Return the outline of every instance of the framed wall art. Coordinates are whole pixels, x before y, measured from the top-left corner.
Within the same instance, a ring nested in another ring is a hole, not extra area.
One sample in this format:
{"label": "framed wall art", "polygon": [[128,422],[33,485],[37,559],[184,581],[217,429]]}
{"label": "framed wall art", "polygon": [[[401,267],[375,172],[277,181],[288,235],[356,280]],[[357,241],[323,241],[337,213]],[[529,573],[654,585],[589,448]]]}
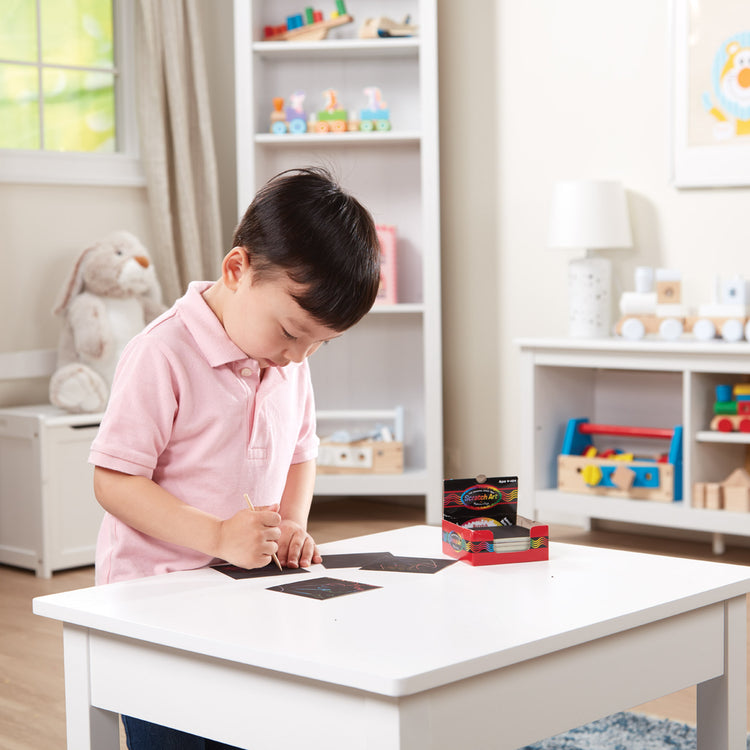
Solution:
{"label": "framed wall art", "polygon": [[672,0],[673,180],[676,187],[721,187],[750,185],[750,3],[745,0]]}

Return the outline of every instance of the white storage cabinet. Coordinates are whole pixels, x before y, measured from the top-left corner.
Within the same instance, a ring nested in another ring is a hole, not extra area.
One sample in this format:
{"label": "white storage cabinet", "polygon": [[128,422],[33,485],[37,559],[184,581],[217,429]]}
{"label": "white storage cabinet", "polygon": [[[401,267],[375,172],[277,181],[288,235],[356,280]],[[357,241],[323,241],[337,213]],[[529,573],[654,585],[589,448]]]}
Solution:
{"label": "white storage cabinet", "polygon": [[[316,495],[421,496],[425,498],[427,522],[437,524],[441,518],[443,466],[440,292],[440,240],[436,1],[432,0],[346,0],[346,7],[355,23],[333,29],[325,41],[263,41],[263,26],[277,26],[304,7],[293,0],[234,0],[238,211],[241,215],[262,183],[282,170],[311,164],[330,166],[341,182],[369,208],[377,223],[397,226],[398,303],[377,306],[353,329],[315,354],[309,361],[319,410],[360,412],[388,410],[404,406],[404,472],[400,474],[356,475],[322,475],[317,478]],[[274,96],[288,99],[295,91],[304,91],[306,112],[323,110],[323,90],[336,89],[341,106],[356,111],[365,105],[364,87],[378,86],[390,110],[392,129],[386,132],[303,133],[272,134],[269,129]],[[358,30],[368,17],[388,16],[400,22],[407,14],[419,28],[418,37],[395,39],[358,39]],[[323,0],[317,5],[327,18],[336,7],[334,0]]]}
{"label": "white storage cabinet", "polygon": [[[565,339],[523,339],[516,342],[521,352],[521,472],[519,480],[519,513],[543,521],[587,525],[592,518],[711,533],[715,553],[723,551],[725,534],[750,536],[750,514],[692,507],[692,491],[694,482],[718,482],[746,463],[750,433],[709,431],[717,385],[750,382],[750,343],[680,341],[670,342],[648,340],[633,342],[617,339],[581,340]],[[683,500],[669,503],[557,491],[557,461],[568,419],[587,416],[592,422],[668,428],[683,425]]]}
{"label": "white storage cabinet", "polygon": [[50,405],[0,408],[0,562],[33,570],[41,577],[49,578],[54,571],[94,563],[97,536],[103,513],[93,494],[93,469],[87,461],[90,446],[99,426],[101,414],[72,415]]}

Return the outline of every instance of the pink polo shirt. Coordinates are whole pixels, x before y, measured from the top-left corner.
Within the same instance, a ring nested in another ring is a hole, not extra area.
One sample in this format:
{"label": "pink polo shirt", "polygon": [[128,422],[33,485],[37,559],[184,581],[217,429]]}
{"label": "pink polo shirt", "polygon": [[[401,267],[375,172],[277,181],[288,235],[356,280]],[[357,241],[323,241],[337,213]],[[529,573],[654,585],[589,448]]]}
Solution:
{"label": "pink polo shirt", "polygon": [[[106,413],[91,448],[89,463],[133,475],[146,476],[185,502],[223,519],[246,507],[243,495],[247,491],[257,507],[280,502],[290,465],[317,457],[313,392],[307,362],[266,369],[261,381],[259,364],[245,355],[229,338],[220,322],[201,296],[212,282],[193,282],[183,297],[128,344],[118,364]],[[100,528],[96,558],[96,582],[105,583],[204,566],[212,562],[211,556],[180,546],[166,543],[139,532],[107,513]]]}

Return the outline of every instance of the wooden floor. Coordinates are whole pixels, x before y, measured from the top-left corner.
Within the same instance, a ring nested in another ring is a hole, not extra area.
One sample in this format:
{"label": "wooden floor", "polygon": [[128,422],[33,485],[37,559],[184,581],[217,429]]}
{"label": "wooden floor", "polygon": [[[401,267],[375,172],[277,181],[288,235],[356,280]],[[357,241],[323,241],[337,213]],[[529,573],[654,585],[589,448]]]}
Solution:
{"label": "wooden floor", "polygon": [[[32,573],[0,565],[0,727],[0,749],[5,750],[55,750],[65,747],[65,719],[62,640],[62,625],[55,621],[32,615],[31,599],[36,596],[94,585],[93,567],[58,573],[50,580],[36,578]],[[314,506],[309,525],[312,535],[320,543],[417,524],[424,523],[424,512],[419,508],[366,501],[337,500]],[[550,531],[552,540],[744,564],[750,565],[750,548],[728,547],[725,555],[717,559],[712,553],[710,542],[689,542],[596,530],[587,532],[570,527],[553,526]],[[635,708],[651,715],[695,723],[695,688],[690,688]]]}

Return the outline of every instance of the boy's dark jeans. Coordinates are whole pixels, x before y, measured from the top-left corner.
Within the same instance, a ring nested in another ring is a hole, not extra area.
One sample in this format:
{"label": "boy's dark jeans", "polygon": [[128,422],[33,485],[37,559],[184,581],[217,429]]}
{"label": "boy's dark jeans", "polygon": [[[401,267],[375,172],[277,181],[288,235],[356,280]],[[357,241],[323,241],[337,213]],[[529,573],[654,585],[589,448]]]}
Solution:
{"label": "boy's dark jeans", "polygon": [[127,716],[122,716],[129,750],[243,750],[212,740],[206,739],[180,731]]}

